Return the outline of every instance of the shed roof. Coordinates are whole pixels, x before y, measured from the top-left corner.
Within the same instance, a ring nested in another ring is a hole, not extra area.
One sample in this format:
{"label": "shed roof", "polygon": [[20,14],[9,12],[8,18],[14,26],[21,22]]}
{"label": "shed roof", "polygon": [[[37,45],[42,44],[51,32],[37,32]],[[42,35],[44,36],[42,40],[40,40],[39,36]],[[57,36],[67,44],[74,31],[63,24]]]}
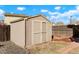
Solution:
{"label": "shed roof", "polygon": [[40,14],[40,15],[33,16],[29,17],[25,18],[27,17],[23,18],[10,22],[13,23],[18,22],[23,20],[26,19],[26,20],[37,17],[41,16],[47,20],[47,21],[51,23],[51,21],[50,21],[44,16]]}
{"label": "shed roof", "polygon": [[31,16],[27,16],[22,14],[5,14],[5,16],[14,17],[29,17]]}

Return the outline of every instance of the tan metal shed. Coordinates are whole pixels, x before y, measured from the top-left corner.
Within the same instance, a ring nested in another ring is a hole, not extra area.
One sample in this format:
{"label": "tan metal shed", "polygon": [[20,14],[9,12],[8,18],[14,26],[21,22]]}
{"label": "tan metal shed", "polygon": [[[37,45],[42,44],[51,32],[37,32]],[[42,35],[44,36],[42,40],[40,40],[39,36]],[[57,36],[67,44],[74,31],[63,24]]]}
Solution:
{"label": "tan metal shed", "polygon": [[24,48],[25,46],[25,48],[29,46],[41,43],[49,41],[51,41],[52,33],[52,26],[51,22],[48,21],[44,16],[40,15],[36,16],[35,16],[27,18],[20,19],[15,21],[11,22],[11,41],[20,46]]}

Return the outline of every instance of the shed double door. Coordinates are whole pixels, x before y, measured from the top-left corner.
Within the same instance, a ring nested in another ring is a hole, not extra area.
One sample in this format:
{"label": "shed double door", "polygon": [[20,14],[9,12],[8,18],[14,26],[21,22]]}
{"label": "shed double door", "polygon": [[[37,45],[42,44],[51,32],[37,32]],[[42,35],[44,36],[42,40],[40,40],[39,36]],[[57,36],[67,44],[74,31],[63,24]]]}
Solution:
{"label": "shed double door", "polygon": [[33,22],[33,44],[38,44],[46,41],[46,22],[34,21]]}

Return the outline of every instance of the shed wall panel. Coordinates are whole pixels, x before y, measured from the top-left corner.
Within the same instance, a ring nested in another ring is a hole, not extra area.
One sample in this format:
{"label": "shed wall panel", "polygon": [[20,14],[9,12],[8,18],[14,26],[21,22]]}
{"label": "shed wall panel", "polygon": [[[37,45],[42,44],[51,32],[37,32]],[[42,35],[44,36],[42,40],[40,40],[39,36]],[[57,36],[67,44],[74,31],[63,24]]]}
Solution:
{"label": "shed wall panel", "polygon": [[26,20],[26,47],[32,45],[32,21],[30,20]]}
{"label": "shed wall panel", "polygon": [[47,34],[46,37],[46,41],[51,41],[52,37],[52,26],[48,21],[47,23],[46,26],[47,24],[46,29]]}
{"label": "shed wall panel", "polygon": [[33,28],[32,26],[33,31],[32,34],[32,39],[33,41],[32,40],[33,44],[37,44],[41,43],[41,34],[42,36],[41,31],[41,22],[39,21],[34,20],[32,21],[33,25],[32,23]]}
{"label": "shed wall panel", "polygon": [[46,22],[42,22],[42,42],[46,42],[46,36],[47,34],[46,29],[46,25],[47,23]]}
{"label": "shed wall panel", "polygon": [[20,22],[12,23],[11,26],[11,41],[20,46],[24,48],[25,44],[25,22],[23,21],[18,21]]}

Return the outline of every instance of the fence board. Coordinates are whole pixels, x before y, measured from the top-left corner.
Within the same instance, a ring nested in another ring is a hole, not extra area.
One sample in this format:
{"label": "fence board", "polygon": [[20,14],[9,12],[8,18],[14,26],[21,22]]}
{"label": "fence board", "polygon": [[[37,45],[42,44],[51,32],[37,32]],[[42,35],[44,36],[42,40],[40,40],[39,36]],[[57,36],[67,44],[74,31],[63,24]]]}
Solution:
{"label": "fence board", "polygon": [[4,25],[1,27],[0,25],[0,41],[6,41],[10,40],[10,26],[8,25]]}
{"label": "fence board", "polygon": [[73,29],[71,29],[66,26],[53,26],[52,29],[52,33],[55,37],[55,35],[66,36],[72,36],[73,34]]}

